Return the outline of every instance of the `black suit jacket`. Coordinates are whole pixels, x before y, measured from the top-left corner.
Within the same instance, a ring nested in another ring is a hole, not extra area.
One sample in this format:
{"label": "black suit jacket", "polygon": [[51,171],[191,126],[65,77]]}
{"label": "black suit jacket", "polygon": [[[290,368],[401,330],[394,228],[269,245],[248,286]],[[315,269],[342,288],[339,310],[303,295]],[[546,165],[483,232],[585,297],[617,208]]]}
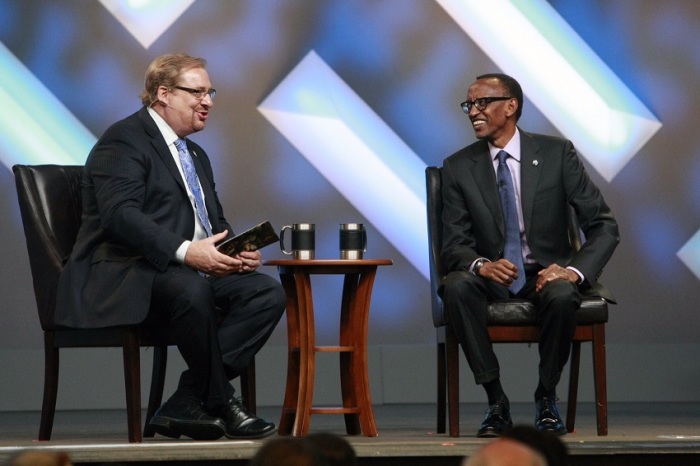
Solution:
{"label": "black suit jacket", "polygon": [[[564,266],[573,266],[585,276],[586,284],[596,289],[600,295],[612,300],[608,291],[597,285],[597,280],[619,241],[618,225],[599,190],[589,178],[571,142],[560,138],[521,132],[521,201],[528,244],[537,262],[544,267],[554,263]],[[496,177],[486,140],[480,140],[450,156],[444,161],[442,190],[443,198],[443,259],[448,271],[467,270],[473,261],[480,257],[495,261],[502,257],[505,240],[504,220],[497,185]],[[572,249],[568,237],[567,211],[569,204],[574,207],[585,238],[584,246],[577,252]]]}
{"label": "black suit jacket", "polygon": [[[192,239],[194,231],[194,214],[182,177],[161,133],[145,107],[136,113],[112,125],[97,142],[88,157],[82,181],[83,209],[81,226],[73,251],[60,278],[57,292],[56,321],[59,325],[82,328],[90,328],[141,323],[148,313],[151,300],[151,287],[154,275],[163,271],[174,258],[177,248],[187,239]],[[207,209],[214,234],[227,229],[232,233],[217,196],[210,162],[204,150],[191,141],[186,140],[205,196]]]}

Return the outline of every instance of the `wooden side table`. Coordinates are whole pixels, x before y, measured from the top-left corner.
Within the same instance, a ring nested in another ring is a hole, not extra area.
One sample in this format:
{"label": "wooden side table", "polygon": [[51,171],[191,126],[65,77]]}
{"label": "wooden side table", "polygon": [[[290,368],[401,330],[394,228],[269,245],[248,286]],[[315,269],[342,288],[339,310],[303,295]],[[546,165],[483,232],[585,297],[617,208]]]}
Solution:
{"label": "wooden side table", "polygon": [[[367,357],[367,337],[370,300],[377,267],[394,264],[390,259],[337,260],[295,260],[266,260],[263,265],[277,266],[282,284],[287,295],[288,357],[287,384],[279,429],[281,435],[305,436],[309,433],[310,414],[344,414],[347,433],[353,435],[363,434],[369,437],[378,435],[373,413],[369,385]],[[314,274],[331,274],[344,275],[344,284],[342,293],[339,346],[316,346],[313,298],[310,277]],[[316,352],[337,352],[340,356],[342,407],[312,408]]]}

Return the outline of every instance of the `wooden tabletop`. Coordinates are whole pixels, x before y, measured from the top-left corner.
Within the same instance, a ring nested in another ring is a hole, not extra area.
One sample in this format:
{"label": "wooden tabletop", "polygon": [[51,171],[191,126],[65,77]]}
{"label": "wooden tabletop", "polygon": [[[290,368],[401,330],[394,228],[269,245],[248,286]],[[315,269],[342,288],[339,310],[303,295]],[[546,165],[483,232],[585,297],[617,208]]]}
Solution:
{"label": "wooden tabletop", "polygon": [[263,265],[276,266],[376,266],[393,265],[393,261],[388,259],[273,259],[263,261]]}

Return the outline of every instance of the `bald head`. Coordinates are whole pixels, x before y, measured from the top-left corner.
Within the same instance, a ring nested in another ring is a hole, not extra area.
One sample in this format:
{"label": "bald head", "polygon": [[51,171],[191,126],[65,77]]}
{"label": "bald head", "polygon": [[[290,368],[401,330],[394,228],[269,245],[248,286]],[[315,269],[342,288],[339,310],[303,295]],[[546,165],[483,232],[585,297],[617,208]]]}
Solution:
{"label": "bald head", "polygon": [[478,452],[464,461],[463,466],[548,466],[546,460],[539,452],[520,442],[505,438],[500,438],[483,446]]}

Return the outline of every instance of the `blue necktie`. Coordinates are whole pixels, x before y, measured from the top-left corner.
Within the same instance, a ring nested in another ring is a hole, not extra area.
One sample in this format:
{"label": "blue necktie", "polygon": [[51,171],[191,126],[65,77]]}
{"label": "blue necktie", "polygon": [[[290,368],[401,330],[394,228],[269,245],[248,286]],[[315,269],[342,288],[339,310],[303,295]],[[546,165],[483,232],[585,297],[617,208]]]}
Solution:
{"label": "blue necktie", "polygon": [[206,212],[205,206],[196,171],[192,158],[187,148],[186,142],[182,139],[177,139],[174,143],[177,149],[188,186],[195,199],[195,207],[197,215],[208,236],[213,236]]}
{"label": "blue necktie", "polygon": [[514,186],[510,171],[506,163],[506,160],[509,154],[502,150],[497,154],[499,162],[497,172],[497,177],[502,207],[504,216],[506,233],[504,252],[504,257],[512,263],[518,268],[518,279],[513,282],[510,289],[513,294],[517,294],[521,290],[525,283],[525,275],[522,254],[520,232]]}

